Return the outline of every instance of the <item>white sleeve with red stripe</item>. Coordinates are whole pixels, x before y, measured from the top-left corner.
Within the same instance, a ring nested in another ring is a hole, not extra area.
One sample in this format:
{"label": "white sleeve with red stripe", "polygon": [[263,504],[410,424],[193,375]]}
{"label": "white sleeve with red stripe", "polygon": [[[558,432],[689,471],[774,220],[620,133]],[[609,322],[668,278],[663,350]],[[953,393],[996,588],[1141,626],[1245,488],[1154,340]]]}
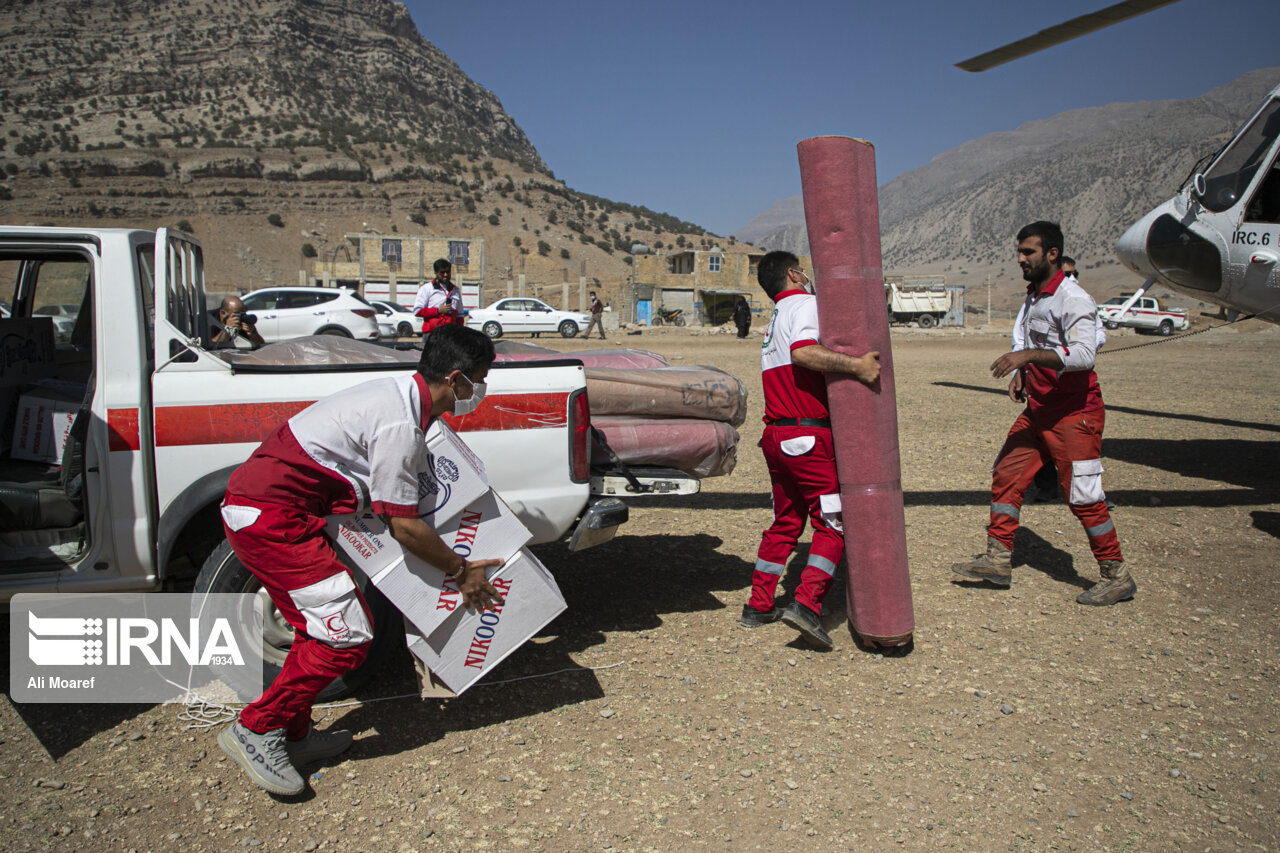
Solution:
{"label": "white sleeve with red stripe", "polygon": [[368,443],[370,497],[372,510],[377,514],[404,517],[416,517],[418,513],[418,474],[425,448],[424,433],[410,422],[399,422],[377,429]]}

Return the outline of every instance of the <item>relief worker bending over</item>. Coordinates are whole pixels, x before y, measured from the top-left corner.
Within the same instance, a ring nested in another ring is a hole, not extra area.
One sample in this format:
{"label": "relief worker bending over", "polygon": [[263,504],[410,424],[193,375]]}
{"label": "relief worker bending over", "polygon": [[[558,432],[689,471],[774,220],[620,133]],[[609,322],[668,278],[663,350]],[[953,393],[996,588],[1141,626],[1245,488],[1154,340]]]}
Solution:
{"label": "relief worker bending over", "polygon": [[[823,513],[822,500],[838,501],[839,491],[824,372],[846,373],[871,387],[880,379],[879,352],[853,357],[837,353],[820,344],[816,298],[810,281],[793,253],[778,251],[767,253],[758,265],[757,281],[776,305],[763,338],[762,373],[765,400],[764,429],[761,445],[771,479],[774,521],[763,534],[755,566],[751,596],[739,620],[743,626],[757,627],[780,619],[816,647],[830,649],[833,643],[820,623],[822,601],[832,585],[834,571],[844,552],[844,533],[829,524]],[[807,516],[814,528],[811,550],[792,604],[780,611],[774,604],[775,590],[806,523]]]}
{"label": "relief worker bending over", "polygon": [[392,537],[406,550],[457,578],[465,607],[479,609],[502,604],[500,594],[486,581],[486,570],[501,564],[500,560],[467,560],[455,553],[418,514],[419,471],[425,463],[425,435],[431,420],[445,413],[467,414],[480,403],[495,350],[481,332],[454,325],[436,329],[414,373],[402,377],[381,379],[341,391],[310,406],[279,427],[232,476],[221,511],[227,538],[245,567],[259,579],[283,617],[295,628],[295,637],[279,676],[218,738],[219,745],[260,786],[277,795],[300,794],[305,784],[294,766],[338,755],[353,743],[350,731],[318,731],[311,726],[311,708],[319,691],[363,662],[374,630],[369,610],[350,570],[340,560],[324,533],[326,516],[371,511],[385,517]]}

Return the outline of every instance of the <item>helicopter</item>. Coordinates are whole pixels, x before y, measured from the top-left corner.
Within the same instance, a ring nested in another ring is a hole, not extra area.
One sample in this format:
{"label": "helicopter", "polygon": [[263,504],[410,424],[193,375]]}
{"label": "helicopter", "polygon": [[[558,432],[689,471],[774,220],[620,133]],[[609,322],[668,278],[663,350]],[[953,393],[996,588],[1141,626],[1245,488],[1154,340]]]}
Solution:
{"label": "helicopter", "polygon": [[[1244,314],[1280,325],[1280,89],[1278,85],[1225,145],[1196,164],[1175,195],[1133,224],[1117,241],[1116,252],[1121,264],[1146,279],[1120,309],[1123,314],[1154,284],[1159,283],[1181,293],[1221,306],[1230,321]],[[965,71],[980,72],[1173,3],[1178,0],[1129,0],[1079,17],[956,64]]]}
{"label": "helicopter", "polygon": [[[1155,282],[1227,309],[1227,318],[1234,319],[1233,313],[1252,315],[1272,323],[1280,323],[1280,140],[1280,86],[1275,87],[1265,101],[1221,150],[1198,163],[1176,196],[1150,211],[1121,236],[1115,249],[1122,264],[1147,279],[1127,307]],[[1209,167],[1200,171],[1206,159]]]}

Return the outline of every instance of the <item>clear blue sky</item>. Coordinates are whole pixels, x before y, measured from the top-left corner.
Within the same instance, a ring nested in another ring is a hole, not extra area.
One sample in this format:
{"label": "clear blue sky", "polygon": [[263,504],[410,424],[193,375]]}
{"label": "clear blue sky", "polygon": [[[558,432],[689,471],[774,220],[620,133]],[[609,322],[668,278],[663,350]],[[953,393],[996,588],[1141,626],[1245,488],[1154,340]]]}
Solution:
{"label": "clear blue sky", "polygon": [[1111,0],[881,0],[872,3],[853,0],[736,0],[621,2],[480,0],[458,3],[412,0],[406,3],[422,34],[449,55],[472,79],[495,93],[558,177],[574,189],[670,213],[725,236],[780,199],[800,193],[795,142],[820,133],[869,138],[876,146],[879,183],[924,164],[938,154],[970,140],[1070,109],[1120,102],[1193,97],[1257,68],[1280,65],[1280,0],[1186,0],[994,70],[972,74],[953,67],[961,60],[1110,4]]}

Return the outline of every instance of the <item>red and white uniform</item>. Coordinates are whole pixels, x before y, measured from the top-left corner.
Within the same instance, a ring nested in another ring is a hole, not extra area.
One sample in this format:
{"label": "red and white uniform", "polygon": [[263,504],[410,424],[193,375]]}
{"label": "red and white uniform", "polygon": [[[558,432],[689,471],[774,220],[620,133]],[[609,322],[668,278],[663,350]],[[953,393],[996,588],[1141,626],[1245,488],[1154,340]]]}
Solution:
{"label": "red and white uniform", "polygon": [[279,427],[232,476],[221,511],[227,538],[245,567],[259,579],[286,620],[295,628],[295,638],[279,676],[261,697],[241,712],[241,723],[259,734],[284,726],[288,740],[307,736],[313,699],[333,679],[350,671],[363,660],[374,631],[368,608],[349,570],[340,560],[323,532],[326,516],[368,510],[387,516],[416,517],[419,497],[418,469],[425,450],[425,433],[431,401],[424,380],[417,375],[383,379],[348,389],[315,403]]}
{"label": "red and white uniform", "polygon": [[771,478],[774,515],[773,523],[763,534],[756,561],[750,606],[764,612],[774,608],[774,593],[786,563],[809,519],[814,529],[810,554],[794,599],[818,614],[844,550],[843,534],[828,523],[822,512],[822,497],[839,494],[825,383],[822,374],[793,364],[792,355],[796,350],[820,343],[816,297],[801,291],[787,291],[779,296],[765,333],[761,361],[765,401],[764,432],[760,443]]}
{"label": "red and white uniform", "polygon": [[1031,285],[1018,321],[1021,327],[1015,333],[1015,342],[1025,342],[1025,348],[1055,350],[1064,365],[1060,370],[1031,364],[1024,368],[1024,388],[1029,402],[1012,427],[994,465],[989,534],[1012,550],[1024,494],[1046,457],[1054,460],[1071,510],[1085,529],[1093,555],[1099,560],[1122,560],[1120,548],[1101,484],[1102,466],[1100,456],[1105,410],[1094,367],[1098,336],[1097,310],[1093,298],[1075,282],[1060,272],[1037,294]]}
{"label": "red and white uniform", "polygon": [[[422,334],[428,334],[434,329],[447,324],[462,325],[466,322],[462,314],[463,304],[461,288],[451,283],[447,286],[441,282],[433,279],[420,287],[416,295],[413,310],[416,316],[423,318],[424,322],[422,330]],[[451,307],[452,313],[447,312]]]}

